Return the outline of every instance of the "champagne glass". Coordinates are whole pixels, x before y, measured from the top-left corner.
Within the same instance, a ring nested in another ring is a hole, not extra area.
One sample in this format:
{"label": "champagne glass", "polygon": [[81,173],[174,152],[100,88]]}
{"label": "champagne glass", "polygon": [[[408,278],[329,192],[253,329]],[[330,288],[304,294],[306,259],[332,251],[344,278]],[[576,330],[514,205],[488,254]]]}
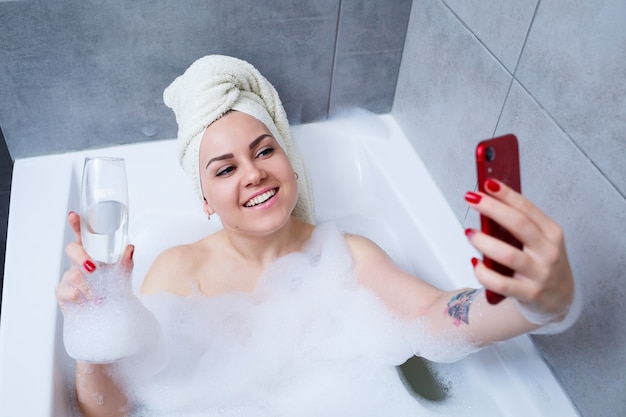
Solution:
{"label": "champagne glass", "polygon": [[80,211],[81,217],[81,236],[84,249],[92,258],[103,266],[113,266],[99,268],[87,277],[94,299],[89,301],[87,309],[81,304],[67,308],[64,314],[64,344],[69,355],[76,359],[93,363],[111,363],[136,354],[144,345],[149,333],[155,330],[150,314],[132,292],[130,279],[121,269],[116,267],[127,244],[128,212],[128,193],[124,159],[109,157],[85,158],[81,189]]}
{"label": "champagne glass", "polygon": [[118,262],[127,244],[128,216],[128,194],[124,158],[104,157],[91,158],[87,157],[84,164],[81,191],[80,211],[81,217],[81,235],[83,246],[88,254],[96,261],[108,264],[114,264]]}

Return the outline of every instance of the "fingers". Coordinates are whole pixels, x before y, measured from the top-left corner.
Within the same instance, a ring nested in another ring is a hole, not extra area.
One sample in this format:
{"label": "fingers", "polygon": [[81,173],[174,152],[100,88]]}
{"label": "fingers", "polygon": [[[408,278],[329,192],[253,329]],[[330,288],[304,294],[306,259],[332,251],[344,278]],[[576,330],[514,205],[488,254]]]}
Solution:
{"label": "fingers", "polygon": [[521,249],[481,232],[470,229],[466,230],[466,234],[472,245],[486,256],[514,271],[513,279],[490,269],[481,262],[474,260],[476,278],[488,289],[504,295],[513,297],[542,313],[563,312],[563,306],[571,302],[574,286],[573,277],[567,256],[562,229],[557,224],[522,195],[496,180],[488,180],[485,184],[485,193],[466,193],[466,201],[482,215],[489,217],[513,234],[524,245]]}
{"label": "fingers", "polygon": [[82,304],[93,299],[93,296],[90,285],[86,281],[84,273],[78,268],[73,268],[65,272],[60,282],[55,291],[56,298],[62,310],[66,310],[71,305]]}
{"label": "fingers", "polygon": [[82,266],[86,272],[91,273],[95,271],[96,267],[95,262],[91,259],[82,246],[82,241],[80,229],[80,216],[71,210],[68,215],[68,221],[75,235],[75,241],[67,245],[66,249],[66,253],[74,266]]}
{"label": "fingers", "polygon": [[91,259],[82,246],[77,242],[70,242],[66,247],[66,253],[71,262],[73,266],[78,267],[82,267],[86,273],[91,273],[96,270],[96,266],[95,262]]}
{"label": "fingers", "polygon": [[[56,298],[62,310],[66,311],[69,306],[74,305],[80,305],[87,302],[92,302],[97,300],[92,288],[87,279],[89,275],[95,272],[97,268],[96,263],[83,248],[80,230],[80,216],[76,213],[72,211],[68,214],[68,221],[75,235],[75,242],[69,243],[66,247],[66,253],[72,264],[72,268],[64,273],[55,291]],[[125,250],[119,263],[124,273],[130,275],[134,265],[133,259],[134,249],[134,245],[128,245]],[[99,267],[103,267],[105,272],[111,265],[100,264]]]}
{"label": "fingers", "polygon": [[[503,183],[493,179],[488,179],[485,184],[485,189],[489,195],[518,213],[522,214],[529,221],[546,237],[554,242],[558,242],[562,240],[562,230],[553,220],[539,209],[529,200]],[[491,209],[489,214],[497,215]],[[501,217],[506,217],[501,215],[499,220],[507,221]],[[497,218],[493,219],[504,226]],[[517,218],[515,220],[523,222],[523,219]]]}
{"label": "fingers", "polygon": [[507,230],[526,247],[529,247],[540,252],[545,251],[547,246],[551,244],[543,233],[535,223],[523,212],[501,201],[484,194],[468,193],[466,200],[471,199],[470,205],[483,215],[493,220]]}
{"label": "fingers", "polygon": [[[75,242],[70,243],[66,248],[66,253],[74,266],[82,266],[86,271],[90,273],[95,271],[96,267],[95,263],[83,248],[81,234],[81,216],[71,210],[68,215],[68,221],[75,235]],[[130,273],[134,267],[133,258],[135,248],[132,244],[127,246],[120,260],[120,264],[125,272]]]}
{"label": "fingers", "polygon": [[506,277],[489,268],[482,262],[474,258],[472,262],[474,266],[474,272],[477,279],[485,288],[508,297],[513,297],[524,302],[528,302],[537,298],[542,287],[539,283],[530,279],[523,275],[517,273],[512,277]]}
{"label": "fingers", "polygon": [[80,228],[80,215],[72,211],[70,211],[68,215],[68,221],[75,235],[75,239],[78,244],[82,245],[82,240]]}
{"label": "fingers", "polygon": [[55,292],[60,308],[65,311],[69,305],[83,304],[85,302],[93,299],[93,295],[92,290],[86,279],[86,275],[95,272],[96,265],[87,254],[78,242],[70,242],[66,248],[66,252],[73,266],[73,267],[64,273],[60,282]]}
{"label": "fingers", "polygon": [[536,266],[527,252],[516,248],[501,240],[476,230],[472,229],[466,229],[466,235],[474,247],[494,261],[507,267],[514,271],[519,275],[529,276],[533,276],[537,274]]}
{"label": "fingers", "polygon": [[120,263],[122,269],[125,273],[130,274],[134,266],[134,262],[133,258],[135,246],[130,243],[126,248],[121,258]]}
{"label": "fingers", "polygon": [[524,197],[502,183],[489,179],[485,187],[489,194],[468,192],[465,199],[475,209],[485,216],[495,221],[506,229],[522,243],[527,251],[535,253],[540,257],[553,258],[558,255],[559,249],[563,242],[563,234],[561,228],[551,219]]}

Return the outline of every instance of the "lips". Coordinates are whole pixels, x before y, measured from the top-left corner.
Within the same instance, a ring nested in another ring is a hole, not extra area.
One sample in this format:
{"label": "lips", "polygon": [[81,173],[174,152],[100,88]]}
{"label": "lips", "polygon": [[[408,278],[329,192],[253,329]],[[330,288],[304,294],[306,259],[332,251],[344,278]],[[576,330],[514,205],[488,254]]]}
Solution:
{"label": "lips", "polygon": [[270,199],[277,193],[277,189],[271,189],[254,197],[247,201],[244,205],[246,207],[253,207],[264,203]]}

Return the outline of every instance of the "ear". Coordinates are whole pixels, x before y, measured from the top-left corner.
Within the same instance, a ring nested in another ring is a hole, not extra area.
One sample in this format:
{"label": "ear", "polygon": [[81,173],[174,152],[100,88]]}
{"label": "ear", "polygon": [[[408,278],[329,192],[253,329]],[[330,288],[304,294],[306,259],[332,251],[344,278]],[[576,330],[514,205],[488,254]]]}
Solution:
{"label": "ear", "polygon": [[205,197],[203,200],[203,210],[207,216],[210,216],[214,214],[215,212],[209,205]]}

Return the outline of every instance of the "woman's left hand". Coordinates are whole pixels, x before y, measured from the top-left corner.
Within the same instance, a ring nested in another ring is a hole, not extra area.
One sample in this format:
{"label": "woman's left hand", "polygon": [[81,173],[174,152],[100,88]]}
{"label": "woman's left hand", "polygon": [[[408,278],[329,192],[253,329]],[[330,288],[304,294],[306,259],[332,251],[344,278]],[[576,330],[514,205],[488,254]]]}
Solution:
{"label": "woman's left hand", "polygon": [[516,298],[521,307],[520,311],[528,320],[538,324],[561,321],[565,316],[573,300],[574,292],[574,280],[566,251],[562,229],[550,218],[524,197],[501,182],[490,179],[485,184],[486,193],[467,192],[465,198],[469,205],[480,213],[492,219],[509,231],[523,244],[523,249],[518,249],[502,241],[476,230],[470,229],[466,231],[471,244],[487,257],[515,271],[512,279],[487,268],[481,261],[475,265],[475,276],[487,289],[503,295]]}

